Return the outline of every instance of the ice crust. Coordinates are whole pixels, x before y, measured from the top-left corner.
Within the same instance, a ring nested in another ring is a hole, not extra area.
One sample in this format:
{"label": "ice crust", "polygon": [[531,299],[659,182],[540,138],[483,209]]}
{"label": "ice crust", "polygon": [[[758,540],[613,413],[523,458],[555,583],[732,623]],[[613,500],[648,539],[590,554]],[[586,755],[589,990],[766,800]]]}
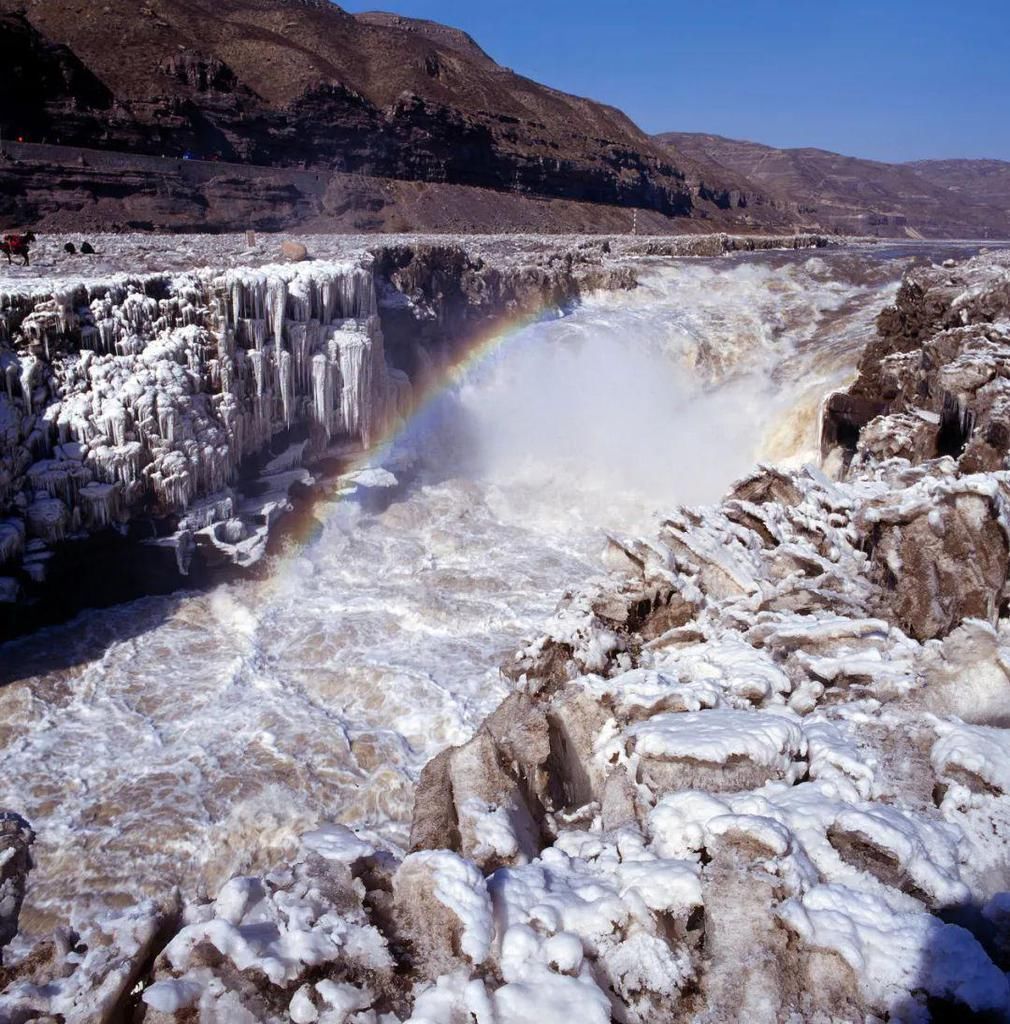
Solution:
{"label": "ice crust", "polygon": [[[949,455],[921,462],[864,452],[834,480],[816,467],[756,470],[716,506],[672,510],[650,540],[610,537],[611,574],[566,597],[548,626],[504,667],[516,687],[470,741],[430,761],[418,787],[410,851],[405,857],[345,828],[329,827],[305,835],[297,856],[269,874],[232,879],[212,901],[194,901],[166,926],[172,935],[141,987],[146,1020],[468,1024],[547,1022],[917,1022],[1010,1014],[1010,903],[1010,813],[1005,726],[1010,717],[1010,632],[1004,615],[1010,470],[966,472]],[[67,954],[43,984],[20,980],[0,998],[0,1011],[24,1007],[59,1013],[122,972]],[[906,576],[902,536],[913,526],[935,537],[937,565],[959,559],[964,538],[1003,569],[1000,577],[964,571],[964,589]],[[1010,282],[1010,262],[981,258],[982,287],[958,292],[958,312]],[[902,594],[913,583],[931,615],[911,636]],[[135,922],[122,940],[127,959],[138,960]],[[82,924],[84,946],[105,926]]]}

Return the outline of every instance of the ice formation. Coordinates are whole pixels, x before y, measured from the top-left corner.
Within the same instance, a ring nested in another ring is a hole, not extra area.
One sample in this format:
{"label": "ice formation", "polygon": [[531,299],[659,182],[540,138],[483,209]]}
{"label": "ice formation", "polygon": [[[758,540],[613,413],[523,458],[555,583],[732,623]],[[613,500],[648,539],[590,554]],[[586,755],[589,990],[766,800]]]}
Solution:
{"label": "ice formation", "polygon": [[[49,546],[108,527],[122,528],[141,515],[180,525],[185,540],[193,511],[196,544],[232,550],[237,562],[246,554],[236,546],[263,525],[263,509],[240,513],[233,489],[243,462],[300,431],[309,441],[298,450],[309,460],[337,442],[367,448],[409,404],[409,381],[386,363],[371,266],[350,260],[134,277],[119,275],[108,281],[7,298],[0,313],[0,571],[16,575],[28,543]],[[227,516],[227,543],[213,522]]]}
{"label": "ice formation", "polygon": [[[73,940],[22,957],[0,998],[0,1011],[20,1021],[59,1013],[69,1020],[105,1020],[91,993],[117,993],[115,1012],[147,1021],[510,1024],[522,1022],[925,1022],[932,1019],[1005,1019],[1010,1010],[1010,804],[1006,730],[1010,717],[1010,529],[1006,423],[992,399],[1010,348],[1010,258],[987,255],[959,267],[914,271],[844,401],[828,403],[825,470],[758,468],[715,507],[674,509],[651,539],[610,537],[610,575],[566,596],[546,628],[504,667],[515,689],[469,741],[431,760],[417,790],[409,853],[403,858],[341,827],[308,833],[293,861],[263,876],[233,878],[212,900],[137,909],[79,925]],[[908,427],[918,445],[896,455],[890,442]]]}

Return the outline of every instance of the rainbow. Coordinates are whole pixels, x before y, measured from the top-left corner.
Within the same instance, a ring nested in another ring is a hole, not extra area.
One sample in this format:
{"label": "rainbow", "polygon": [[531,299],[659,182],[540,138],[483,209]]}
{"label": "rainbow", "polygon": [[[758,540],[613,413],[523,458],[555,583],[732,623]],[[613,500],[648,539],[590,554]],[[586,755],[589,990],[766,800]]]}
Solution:
{"label": "rainbow", "polygon": [[[543,303],[521,312],[498,318],[488,328],[475,334],[454,358],[434,373],[421,391],[414,390],[410,415],[395,420],[366,447],[349,458],[340,475],[344,476],[381,465],[384,457],[400,442],[410,435],[442,396],[461,386],[476,368],[488,361],[528,328],[544,319],[546,314],[558,311],[554,303]],[[308,515],[285,529],[286,544],[284,549],[270,560],[271,571],[275,573],[285,564],[296,557],[318,527],[318,521]],[[338,494],[319,499],[319,503],[335,504],[344,499]]]}

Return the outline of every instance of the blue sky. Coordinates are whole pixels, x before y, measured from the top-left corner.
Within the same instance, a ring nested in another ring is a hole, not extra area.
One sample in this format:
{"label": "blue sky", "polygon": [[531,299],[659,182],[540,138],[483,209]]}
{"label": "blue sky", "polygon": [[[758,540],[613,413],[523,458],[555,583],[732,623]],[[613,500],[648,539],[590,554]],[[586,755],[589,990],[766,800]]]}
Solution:
{"label": "blue sky", "polygon": [[341,4],[348,11],[383,9],[463,27],[500,63],[548,85],[618,105],[647,131],[705,131],[782,146],[813,146],[885,161],[962,156],[1010,159],[1010,0],[807,0],[689,0],[621,2],[597,0],[392,0]]}

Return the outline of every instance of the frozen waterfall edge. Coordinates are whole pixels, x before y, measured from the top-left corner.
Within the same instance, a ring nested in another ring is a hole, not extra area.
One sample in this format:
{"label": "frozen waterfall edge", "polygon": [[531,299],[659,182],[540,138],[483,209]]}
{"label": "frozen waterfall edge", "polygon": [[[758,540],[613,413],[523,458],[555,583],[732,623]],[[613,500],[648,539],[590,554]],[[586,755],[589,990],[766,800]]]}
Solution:
{"label": "frozen waterfall edge", "polygon": [[[357,484],[338,478],[410,414],[415,400],[472,340],[508,319],[570,304],[588,289],[633,287],[635,274],[602,244],[545,247],[543,254],[491,259],[452,244],[383,245],[347,258],[218,271],[206,269],[53,285],[49,290],[0,295],[0,640],[86,607],[202,583],[222,571],[246,570],[260,564],[277,523],[299,502]],[[109,575],[102,567],[129,551],[131,572]]]}

